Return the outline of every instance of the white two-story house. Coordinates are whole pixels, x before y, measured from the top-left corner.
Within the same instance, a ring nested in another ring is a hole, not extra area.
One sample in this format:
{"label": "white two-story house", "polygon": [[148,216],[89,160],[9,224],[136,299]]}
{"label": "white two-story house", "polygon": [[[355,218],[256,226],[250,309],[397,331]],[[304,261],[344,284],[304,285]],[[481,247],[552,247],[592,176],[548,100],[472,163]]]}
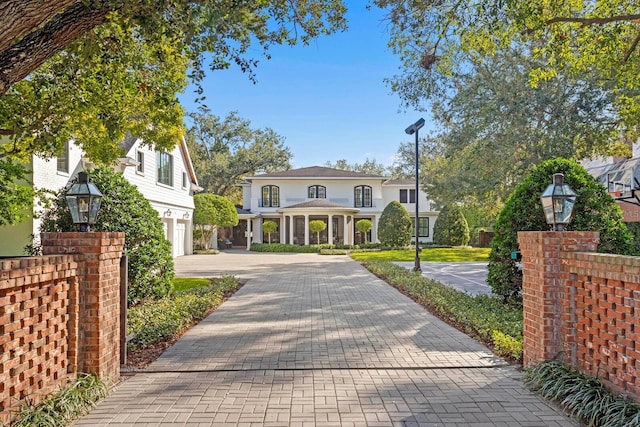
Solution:
{"label": "white two-story house", "polygon": [[[113,168],[123,173],[124,177],[139,190],[157,212],[163,223],[166,237],[172,243],[172,253],[174,257],[192,253],[192,222],[194,205],[193,200],[194,192],[200,190],[185,141],[181,140],[171,152],[156,151],[152,148],[141,144],[141,140],[136,138],[127,138],[122,144],[125,154]],[[34,156],[31,161],[31,178],[34,188],[56,191],[65,187],[80,171],[92,169],[93,165],[78,146],[71,141],[66,144],[63,154],[56,158],[44,159]],[[15,256],[24,255],[23,249],[30,241],[30,235],[39,236],[40,222],[38,218],[30,218],[21,223],[11,226],[0,227],[0,256]],[[36,212],[41,208],[35,206]]]}
{"label": "white two-story house", "polygon": [[[278,226],[277,232],[271,234],[271,242],[305,245],[318,243],[317,236],[309,231],[309,221],[320,220],[325,222],[326,228],[320,235],[320,243],[337,244],[356,244],[364,242],[377,242],[377,227],[384,208],[393,200],[399,201],[414,218],[416,205],[415,180],[391,180],[386,177],[325,167],[315,166],[247,177],[241,186],[243,190],[243,207],[239,211],[240,224],[233,229],[233,244],[250,246],[251,242],[259,243],[268,242],[269,236],[261,230],[264,221],[275,221]],[[417,196],[419,211],[419,242],[424,243],[432,241],[434,223],[438,215],[426,193],[421,190]],[[368,219],[374,224],[366,237],[354,226],[360,219]]]}

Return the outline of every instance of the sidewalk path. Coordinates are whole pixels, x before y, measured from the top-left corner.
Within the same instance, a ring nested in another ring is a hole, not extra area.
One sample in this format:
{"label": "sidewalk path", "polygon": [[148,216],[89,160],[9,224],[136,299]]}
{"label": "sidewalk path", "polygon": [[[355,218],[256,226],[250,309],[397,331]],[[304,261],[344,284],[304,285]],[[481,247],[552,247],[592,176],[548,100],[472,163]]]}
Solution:
{"label": "sidewalk path", "polygon": [[427,426],[570,426],[575,425],[523,387],[520,372],[494,356],[488,349],[437,319],[405,296],[372,275],[348,257],[307,254],[270,254],[226,252],[218,255],[181,257],[177,260],[176,271],[181,275],[215,276],[230,271],[247,284],[206,319],[190,331],[143,372],[126,380],[90,414],[77,422],[77,426],[223,426],[229,425],[308,426],[422,425]]}

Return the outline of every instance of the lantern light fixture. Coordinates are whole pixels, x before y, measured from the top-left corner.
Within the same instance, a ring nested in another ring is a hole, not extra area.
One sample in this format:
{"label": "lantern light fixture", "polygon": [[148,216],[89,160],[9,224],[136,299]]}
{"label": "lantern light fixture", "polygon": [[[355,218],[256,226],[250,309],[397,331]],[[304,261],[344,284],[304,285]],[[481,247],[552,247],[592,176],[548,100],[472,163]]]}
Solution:
{"label": "lantern light fixture", "polygon": [[73,223],[78,225],[81,232],[85,232],[90,231],[90,226],[95,224],[101,204],[102,194],[94,184],[90,182],[87,172],[79,172],[77,182],[73,184],[71,188],[67,191],[65,196],[72,218]]}
{"label": "lantern light fixture", "polygon": [[572,218],[576,197],[576,193],[567,184],[563,182],[564,175],[560,172],[553,175],[553,183],[549,185],[541,195],[541,199],[547,223],[550,225],[553,231],[563,231],[570,222]]}

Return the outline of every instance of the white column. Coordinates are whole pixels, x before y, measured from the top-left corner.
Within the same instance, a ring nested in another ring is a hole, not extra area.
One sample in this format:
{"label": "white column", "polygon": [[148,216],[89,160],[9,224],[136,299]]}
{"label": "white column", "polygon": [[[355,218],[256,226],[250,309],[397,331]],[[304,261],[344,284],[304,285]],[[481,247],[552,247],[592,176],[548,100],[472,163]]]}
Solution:
{"label": "white column", "polygon": [[346,213],[343,218],[343,224],[344,230],[343,228],[344,239],[344,243],[348,245],[352,244],[351,236],[349,235],[348,230],[348,226],[347,219],[348,221],[348,216]]}
{"label": "white column", "polygon": [[291,215],[289,217],[290,220],[289,225],[289,244],[294,244],[294,217],[295,216]]}
{"label": "white column", "polygon": [[286,216],[284,213],[281,217],[279,229],[280,234],[280,238],[279,241],[283,243],[287,242],[286,241]]}
{"label": "white column", "polygon": [[328,244],[333,244],[333,223],[332,219],[333,215],[329,214],[331,215],[328,215]]}
{"label": "white column", "polygon": [[252,225],[252,219],[248,218],[247,221],[247,250],[250,250],[251,245]]}
{"label": "white column", "polygon": [[305,238],[305,246],[307,246],[310,244],[309,233],[309,215],[307,214],[304,215],[305,219],[305,228],[304,232]]}
{"label": "white column", "polygon": [[376,242],[378,241],[377,236],[377,230],[378,216],[376,215],[374,215],[372,223],[371,236],[371,242]]}

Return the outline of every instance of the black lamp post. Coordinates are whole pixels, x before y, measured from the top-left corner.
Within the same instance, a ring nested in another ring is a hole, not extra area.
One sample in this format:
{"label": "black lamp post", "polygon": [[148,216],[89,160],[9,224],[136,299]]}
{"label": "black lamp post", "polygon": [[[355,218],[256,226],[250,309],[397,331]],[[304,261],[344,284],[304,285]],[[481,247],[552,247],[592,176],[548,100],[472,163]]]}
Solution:
{"label": "black lamp post", "polygon": [[425,123],[425,119],[421,118],[419,120],[405,129],[406,134],[410,135],[415,133],[415,258],[413,271],[421,271],[420,261],[419,236],[419,162],[419,158],[418,141],[419,129],[423,127]]}
{"label": "black lamp post", "polygon": [[541,199],[547,223],[551,226],[553,231],[563,231],[566,226],[570,223],[572,217],[574,205],[576,200],[576,194],[568,185],[563,182],[563,173],[556,173],[553,177],[553,183],[549,185],[541,195]]}
{"label": "black lamp post", "polygon": [[90,183],[86,172],[79,172],[77,181],[66,193],[66,199],[74,224],[78,224],[81,232],[85,232],[90,231],[90,225],[95,224],[102,199],[102,194],[93,183]]}

